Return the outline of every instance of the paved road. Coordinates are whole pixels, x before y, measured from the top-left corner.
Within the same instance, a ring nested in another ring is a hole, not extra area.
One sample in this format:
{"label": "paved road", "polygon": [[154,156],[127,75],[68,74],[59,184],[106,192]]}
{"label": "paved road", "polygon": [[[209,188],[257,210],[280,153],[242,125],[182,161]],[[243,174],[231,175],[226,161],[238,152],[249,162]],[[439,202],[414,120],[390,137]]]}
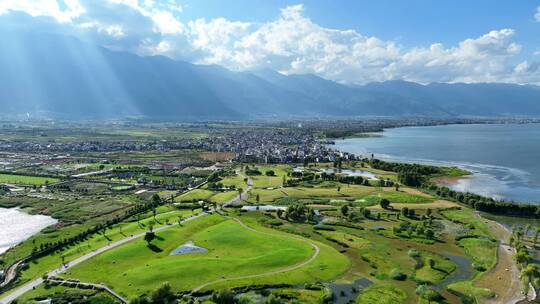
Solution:
{"label": "paved road", "polygon": [[[144,236],[146,232],[142,232],[138,234],[133,235],[109,244],[86,254],[48,273],[49,276],[55,276],[81,263],[106,251],[117,247],[136,239]],[[43,283],[43,278],[37,278],[17,288],[9,294],[1,298],[0,299],[0,304],[7,304]],[[248,178],[248,187],[239,195],[222,205],[225,207],[239,201],[246,196],[249,191],[252,188],[253,182]],[[207,214],[203,212],[185,219],[181,222],[187,222],[201,217]],[[153,230],[157,232],[173,227],[175,225],[164,225]]]}
{"label": "paved road", "polygon": [[[56,276],[77,265],[110,249],[115,248],[138,238],[143,237],[146,233],[146,231],[125,238],[109,244],[86,254],[46,274],[50,276]],[[0,304],[7,304],[43,283],[43,278],[37,278],[19,287],[9,294],[0,299]],[[203,212],[185,219],[181,222],[187,222],[201,217],[207,214]],[[154,232],[158,232],[174,226],[175,225],[165,225],[154,229]]]}

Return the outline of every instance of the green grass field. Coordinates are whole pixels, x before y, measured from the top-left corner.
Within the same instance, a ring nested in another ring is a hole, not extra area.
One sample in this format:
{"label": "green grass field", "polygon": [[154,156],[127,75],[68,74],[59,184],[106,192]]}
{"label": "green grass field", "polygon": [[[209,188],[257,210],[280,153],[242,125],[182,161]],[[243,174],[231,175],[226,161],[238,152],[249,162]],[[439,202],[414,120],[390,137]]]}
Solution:
{"label": "green grass field", "polygon": [[406,302],[407,296],[405,292],[398,287],[394,285],[374,285],[364,290],[358,298],[356,304],[397,304]]}
{"label": "green grass field", "polygon": [[[415,275],[416,280],[422,282],[426,282],[431,284],[435,284],[441,281],[457,269],[455,263],[445,257],[435,253],[426,251],[419,251],[420,256],[419,258],[422,262],[422,267],[416,270]],[[434,263],[432,267],[429,264],[429,259],[431,259]]]}
{"label": "green grass field", "polygon": [[473,261],[475,265],[479,266],[484,269],[491,269],[495,264],[497,260],[497,244],[489,240],[476,238],[467,238],[459,240],[458,244],[463,247],[466,253]]}
{"label": "green grass field", "polygon": [[200,213],[200,209],[193,212],[186,210],[177,210],[164,206],[157,209],[158,214],[154,220],[150,212],[141,216],[140,222],[134,221],[125,222],[115,225],[111,228],[106,230],[104,234],[95,234],[87,240],[81,243],[65,248],[64,250],[58,251],[33,261],[29,263],[29,267],[21,273],[20,282],[25,282],[35,278],[40,277],[45,273],[60,266],[63,257],[68,262],[91,251],[104,246],[111,242],[124,238],[127,236],[145,231],[150,223],[153,223],[155,228],[168,222],[173,223],[177,221],[179,216],[186,217],[195,213]]}
{"label": "green grass field", "polygon": [[232,199],[238,195],[238,191],[231,191],[221,192],[213,191],[205,189],[195,189],[186,193],[175,198],[175,202],[183,202],[192,201],[205,200],[214,202],[219,203],[223,203],[228,201]]}
{"label": "green grass field", "polygon": [[[98,256],[89,261],[75,267],[66,273],[65,276],[91,282],[103,282],[126,296],[132,296],[145,293],[159,286],[161,282],[167,281],[177,290],[188,290],[203,284],[224,278],[263,273],[277,270],[298,264],[310,258],[315,251],[307,242],[303,242],[286,235],[271,235],[252,232],[235,222],[217,215],[210,215],[185,224],[183,227],[176,227],[157,233],[158,238],[152,243],[160,250],[151,250],[142,239],[134,241]],[[190,254],[170,256],[170,251],[188,241],[192,241],[197,245],[208,249],[209,253]],[[279,280],[279,274],[263,279],[268,280],[275,279]],[[94,271],[98,264],[101,272]],[[227,281],[223,285],[229,285]],[[230,283],[235,284],[234,280]]]}
{"label": "green grass field", "polygon": [[492,237],[492,234],[488,226],[481,217],[477,216],[472,209],[466,208],[462,208],[460,209],[452,209],[441,211],[441,214],[446,217],[453,221],[457,221],[466,225],[469,225],[474,228],[474,234],[488,237]]}
{"label": "green grass field", "polygon": [[31,185],[40,186],[44,185],[48,183],[54,183],[60,181],[60,179],[56,178],[47,177],[33,176],[18,175],[6,174],[0,174],[0,183],[4,183],[22,185]]}

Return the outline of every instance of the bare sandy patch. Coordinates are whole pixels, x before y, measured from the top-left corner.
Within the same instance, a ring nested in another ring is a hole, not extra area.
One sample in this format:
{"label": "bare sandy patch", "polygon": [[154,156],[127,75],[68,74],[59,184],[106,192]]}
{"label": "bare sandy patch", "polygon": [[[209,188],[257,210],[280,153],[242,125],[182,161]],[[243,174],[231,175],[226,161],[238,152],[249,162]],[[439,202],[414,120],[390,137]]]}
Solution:
{"label": "bare sandy patch", "polygon": [[[429,203],[392,203],[391,205],[395,210],[399,210],[403,208],[404,207],[411,209],[442,209],[448,208],[459,207],[460,206],[456,203],[450,201],[444,200],[436,200],[435,202]],[[375,205],[367,208],[377,210],[381,210],[383,209],[379,205]]]}
{"label": "bare sandy patch", "polygon": [[501,242],[498,251],[498,259],[497,264],[493,269],[482,276],[475,282],[475,285],[481,287],[491,289],[497,296],[493,299],[489,299],[485,300],[485,303],[514,303],[523,298],[522,289],[522,284],[519,278],[520,272],[513,258],[513,251],[507,243],[510,236],[510,232],[500,224],[491,220],[483,219],[489,226],[494,236]]}

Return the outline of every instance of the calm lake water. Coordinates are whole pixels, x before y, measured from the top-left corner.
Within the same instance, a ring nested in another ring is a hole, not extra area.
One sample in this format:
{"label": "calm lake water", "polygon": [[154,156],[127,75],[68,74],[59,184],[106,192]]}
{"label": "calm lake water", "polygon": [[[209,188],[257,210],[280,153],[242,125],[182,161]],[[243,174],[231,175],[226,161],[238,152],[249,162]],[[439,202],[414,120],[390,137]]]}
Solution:
{"label": "calm lake water", "polygon": [[46,227],[54,224],[58,221],[48,216],[40,215],[31,215],[17,209],[13,208],[12,209],[0,208],[0,255],[11,247],[27,239],[41,230]]}
{"label": "calm lake water", "polygon": [[345,139],[336,141],[335,148],[361,155],[367,155],[374,153],[377,158],[408,162],[415,162],[431,164],[460,166],[473,172],[473,176],[461,180],[450,188],[457,190],[473,192],[500,199],[528,202],[540,203],[540,124],[480,124],[476,125],[456,125],[425,127],[413,127],[389,129],[382,133],[380,137]]}

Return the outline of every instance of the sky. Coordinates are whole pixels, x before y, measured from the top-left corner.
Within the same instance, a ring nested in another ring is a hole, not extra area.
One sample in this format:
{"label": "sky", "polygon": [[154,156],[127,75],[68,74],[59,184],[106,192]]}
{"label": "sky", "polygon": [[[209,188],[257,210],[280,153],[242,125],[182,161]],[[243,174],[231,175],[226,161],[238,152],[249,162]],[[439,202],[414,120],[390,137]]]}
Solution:
{"label": "sky", "polygon": [[70,35],[115,50],[132,52],[143,56],[160,55],[199,64],[217,64],[236,71],[271,69],[287,74],[312,74],[343,83],[355,84],[398,79],[422,83],[439,82],[502,82],[540,84],[540,1],[521,0],[473,1],[456,0],[451,1],[415,0],[342,1],[322,0],[288,1],[284,0],[17,0],[0,0],[0,29],[21,29]]}

